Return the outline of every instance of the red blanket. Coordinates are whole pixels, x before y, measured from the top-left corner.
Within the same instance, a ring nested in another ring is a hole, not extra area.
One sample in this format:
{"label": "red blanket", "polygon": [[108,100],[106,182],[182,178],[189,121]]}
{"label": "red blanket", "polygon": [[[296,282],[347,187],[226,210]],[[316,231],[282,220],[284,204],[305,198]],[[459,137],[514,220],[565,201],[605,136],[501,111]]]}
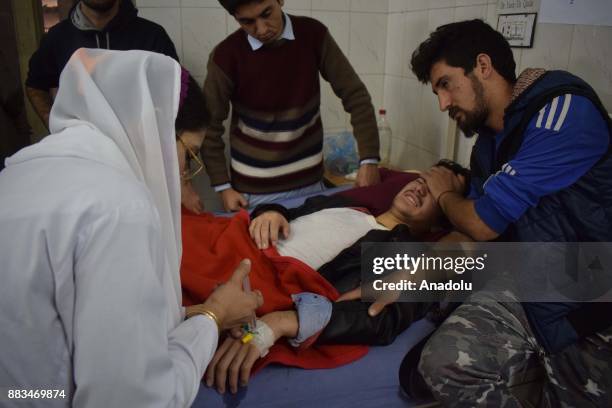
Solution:
{"label": "red blanket", "polygon": [[[201,303],[218,284],[228,280],[241,260],[249,257],[252,262],[250,280],[252,289],[259,289],[264,297],[264,305],[257,310],[258,317],[273,311],[293,309],[293,304],[290,295],[302,292],[311,292],[323,295],[333,301],[339,296],[335,288],[315,271],[308,266],[293,258],[279,256],[274,248],[262,252],[255,246],[248,233],[249,215],[245,210],[231,218],[216,217],[210,214],[196,215],[184,211],[182,217],[183,255],[181,269],[181,278],[183,289],[183,302],[186,306]],[[303,349],[295,349],[283,340],[274,345],[267,356],[256,363],[253,373],[271,363],[276,363],[310,369],[331,368],[351,362],[364,356],[368,350],[366,346],[332,345],[317,346]]]}

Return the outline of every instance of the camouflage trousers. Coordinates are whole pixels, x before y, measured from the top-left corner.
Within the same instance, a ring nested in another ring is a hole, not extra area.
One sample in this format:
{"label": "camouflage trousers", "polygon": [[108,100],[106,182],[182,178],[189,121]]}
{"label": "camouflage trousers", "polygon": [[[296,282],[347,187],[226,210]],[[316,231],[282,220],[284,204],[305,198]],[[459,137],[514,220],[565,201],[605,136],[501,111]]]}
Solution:
{"label": "camouflage trousers", "polygon": [[422,352],[419,369],[435,398],[445,406],[464,407],[612,407],[612,329],[586,338],[554,355],[547,354],[534,337],[522,307],[508,290],[493,295],[484,291],[475,294],[449,317],[432,336]]}

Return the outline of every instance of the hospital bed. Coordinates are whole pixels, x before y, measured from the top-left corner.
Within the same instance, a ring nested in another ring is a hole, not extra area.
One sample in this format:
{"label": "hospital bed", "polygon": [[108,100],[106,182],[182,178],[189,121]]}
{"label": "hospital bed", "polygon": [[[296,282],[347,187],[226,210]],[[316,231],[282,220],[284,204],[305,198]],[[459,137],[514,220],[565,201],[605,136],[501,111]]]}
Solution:
{"label": "hospital bed", "polygon": [[[193,406],[194,408],[215,407],[271,407],[317,407],[321,406],[338,407],[413,407],[420,406],[421,402],[412,400],[400,392],[398,373],[403,358],[410,349],[434,329],[433,324],[424,319],[414,323],[389,346],[371,347],[366,356],[349,364],[331,369],[308,370],[277,365],[269,365],[251,378],[248,387],[239,389],[238,394],[234,395],[227,392],[221,396],[217,391],[202,384]],[[288,208],[299,206],[308,196],[279,202]],[[404,177],[395,172],[382,171],[381,175],[387,184],[391,177]],[[347,190],[351,186],[343,186],[327,190],[325,194],[333,194]],[[406,184],[401,179],[395,179],[390,181],[396,185]],[[378,199],[376,204],[383,207],[388,205],[388,201],[379,204]],[[376,194],[368,194],[369,198],[380,196]]]}
{"label": "hospital bed", "polygon": [[[369,353],[361,359],[333,369],[309,370],[280,366],[268,366],[250,380],[248,387],[240,389],[237,395],[226,394],[222,395],[204,385],[200,389],[193,406],[197,408],[204,407],[267,407],[317,407],[321,406],[354,408],[359,407],[400,407],[433,406],[428,402],[411,400],[400,392],[398,376],[399,367],[403,358],[410,349],[434,330],[434,325],[424,319],[414,323],[395,340],[391,345],[382,347],[370,347]],[[466,165],[474,138],[468,140],[461,136],[454,121],[450,121],[447,140],[447,157],[452,157]],[[287,207],[293,207],[301,204],[305,197],[284,202]],[[347,188],[328,190],[327,194],[336,193]]]}
{"label": "hospital bed", "polygon": [[229,393],[222,395],[202,384],[193,406],[194,408],[215,407],[244,407],[248,408],[297,407],[344,407],[348,408],[367,407],[418,407],[420,402],[409,399],[400,392],[398,373],[401,362],[405,355],[412,347],[433,330],[433,324],[425,320],[420,320],[414,323],[389,346],[371,347],[367,355],[361,359],[349,364],[331,369],[311,370],[274,365],[266,367],[251,379],[247,388],[240,388],[236,396]]}

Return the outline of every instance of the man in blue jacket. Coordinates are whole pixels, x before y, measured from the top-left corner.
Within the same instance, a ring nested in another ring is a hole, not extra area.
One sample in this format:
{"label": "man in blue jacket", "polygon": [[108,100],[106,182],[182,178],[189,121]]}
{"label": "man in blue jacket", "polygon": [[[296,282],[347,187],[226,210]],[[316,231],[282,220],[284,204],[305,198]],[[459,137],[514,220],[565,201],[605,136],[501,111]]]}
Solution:
{"label": "man in blue jacket", "polygon": [[26,82],[26,93],[35,110],[47,128],[52,102],[58,87],[60,74],[68,60],[76,50],[83,47],[119,50],[131,50],[135,49],[155,52],[167,55],[178,61],[175,47],[165,30],[157,24],[137,16],[138,12],[130,0],[82,0],[77,2],[71,11],[68,18],[51,28],[41,41],[39,48],[32,56],[29,63],[29,70]]}
{"label": "man in blue jacket", "polygon": [[[478,241],[567,242],[612,242],[612,175],[611,125],[606,111],[592,88],[582,80],[566,72],[529,69],[516,78],[512,51],[503,36],[479,19],[441,26],[412,53],[412,69],[421,82],[430,83],[440,105],[467,135],[479,134],[472,153],[470,194],[467,198],[460,194],[462,186],[459,178],[441,167],[423,174],[430,190],[455,228]],[[522,406],[528,403],[547,403],[553,406],[612,406],[612,313],[610,303],[519,303],[511,291],[504,291],[503,296],[494,298],[485,292],[477,293],[455,311],[428,341],[421,355],[419,370],[436,399],[451,406]],[[540,375],[545,379],[544,386],[530,387]],[[527,393],[532,401],[521,398]]]}

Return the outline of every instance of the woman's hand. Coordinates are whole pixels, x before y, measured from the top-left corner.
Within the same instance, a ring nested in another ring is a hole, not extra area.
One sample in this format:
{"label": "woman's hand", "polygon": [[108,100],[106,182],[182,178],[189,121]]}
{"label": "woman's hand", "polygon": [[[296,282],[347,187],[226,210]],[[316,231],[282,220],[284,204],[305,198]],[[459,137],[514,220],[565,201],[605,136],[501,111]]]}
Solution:
{"label": "woman's hand", "polygon": [[203,304],[204,308],[210,311],[216,315],[221,329],[226,330],[250,322],[255,315],[255,310],[263,304],[263,297],[260,291],[256,290],[249,293],[243,292],[243,279],[249,275],[251,265],[250,260],[244,259],[240,264],[230,279],[225,283],[216,288],[214,291]]}
{"label": "woman's hand", "polygon": [[[205,376],[206,385],[210,387],[215,386],[219,392],[223,394],[228,384],[231,393],[236,393],[239,385],[243,387],[247,387],[252,367],[262,353],[252,341],[244,345],[239,338],[228,336],[216,352],[207,369]],[[298,330],[298,322],[297,313],[293,310],[285,311],[271,312],[260,319],[272,329],[274,344],[280,337],[296,337]]]}
{"label": "woman's hand", "polygon": [[276,211],[266,211],[251,221],[249,228],[249,232],[251,237],[259,249],[266,249],[271,244],[275,246],[279,238],[279,232],[281,232],[286,240],[289,237],[290,227],[288,222],[283,215]]}
{"label": "woman's hand", "polygon": [[[377,296],[376,300],[372,303],[368,309],[368,314],[373,317],[381,313],[386,306],[397,301],[401,293],[400,291],[393,291],[387,290]],[[354,300],[358,300],[362,298],[362,287],[360,286],[341,295],[335,302],[338,302]],[[403,279],[409,278],[404,271],[398,271],[388,276],[383,280],[386,282],[399,282]]]}
{"label": "woman's hand", "polygon": [[217,350],[207,368],[205,375],[205,380],[208,387],[215,386],[219,393],[223,394],[228,383],[231,392],[236,394],[239,383],[241,387],[247,386],[253,364],[260,356],[260,350],[251,342],[244,345],[240,339],[239,340],[228,336]]}

